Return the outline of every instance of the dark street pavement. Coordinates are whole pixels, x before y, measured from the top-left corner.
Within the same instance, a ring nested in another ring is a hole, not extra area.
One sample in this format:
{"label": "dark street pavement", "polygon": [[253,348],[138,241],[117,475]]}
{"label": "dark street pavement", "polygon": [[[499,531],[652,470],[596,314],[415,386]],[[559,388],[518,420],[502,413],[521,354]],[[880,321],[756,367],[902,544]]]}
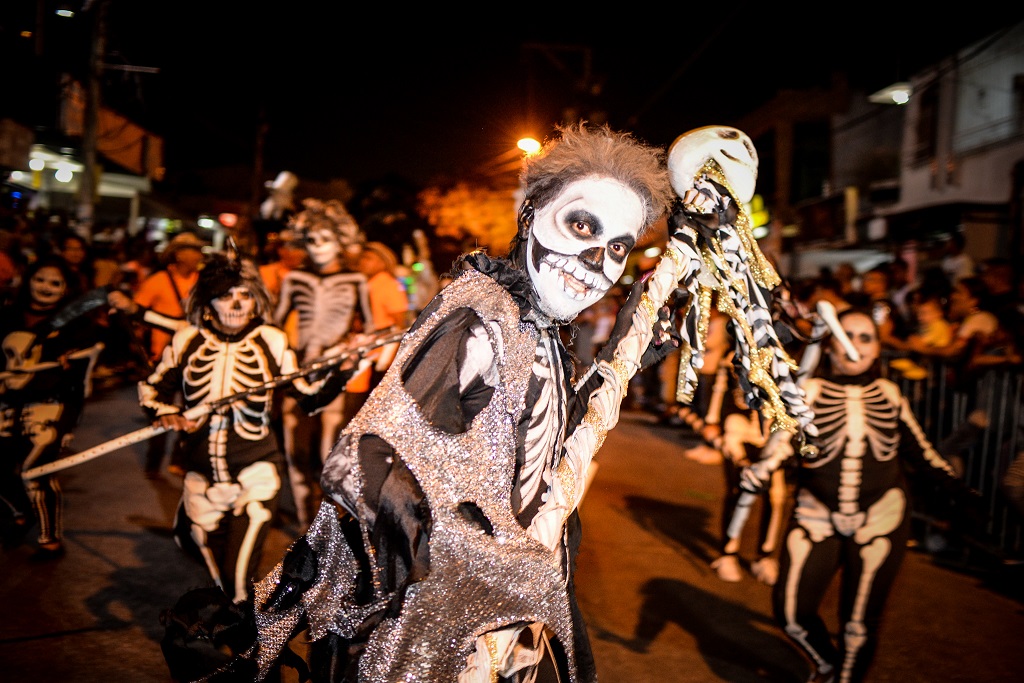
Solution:
{"label": "dark street pavement", "polygon": [[[738,583],[721,582],[707,565],[716,555],[723,482],[720,466],[697,463],[684,457],[685,438],[678,430],[657,426],[649,414],[626,413],[598,456],[601,465],[581,507],[584,535],[577,576],[581,607],[589,626],[602,683],[805,681],[809,667],[770,619],[769,589],[748,575]],[[25,544],[0,554],[3,577],[0,600],[0,682],[59,681],[63,683],[162,683],[170,680],[158,645],[163,632],[158,615],[187,589],[207,584],[205,569],[186,558],[170,539],[169,528],[181,479],[168,475],[155,482],[142,477],[143,444],[137,444],[65,471],[60,476],[66,496],[66,557],[46,564],[30,563],[34,533]],[[1019,589],[1007,584],[1010,570],[939,561],[925,552],[910,550],[889,604],[871,682],[963,681],[977,683],[1019,680],[1024,667],[1024,606]],[[132,384],[95,393],[88,405],[74,445],[81,450],[146,425]],[[266,570],[281,557],[295,530],[275,529],[265,556]],[[826,600],[825,615],[834,629],[835,591]]]}

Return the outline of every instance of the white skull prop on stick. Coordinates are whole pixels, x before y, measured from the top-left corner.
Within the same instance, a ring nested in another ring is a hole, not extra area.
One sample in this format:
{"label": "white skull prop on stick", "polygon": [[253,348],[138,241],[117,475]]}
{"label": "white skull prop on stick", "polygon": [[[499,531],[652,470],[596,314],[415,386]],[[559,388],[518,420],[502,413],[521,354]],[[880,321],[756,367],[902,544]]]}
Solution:
{"label": "white skull prop on stick", "polygon": [[812,416],[792,375],[798,367],[783,349],[774,328],[770,308],[771,291],[781,280],[760,250],[752,234],[749,216],[743,205],[753,197],[757,176],[758,156],[750,138],[740,130],[724,126],[706,126],[680,135],[669,148],[668,165],[672,184],[681,201],[670,220],[671,244],[653,276],[676,282],[690,293],[681,334],[684,341],[677,399],[690,403],[702,364],[712,292],[718,292],[717,308],[730,317],[735,339],[736,360],[743,366],[740,378],[747,402],[771,421],[774,429],[813,432]]}

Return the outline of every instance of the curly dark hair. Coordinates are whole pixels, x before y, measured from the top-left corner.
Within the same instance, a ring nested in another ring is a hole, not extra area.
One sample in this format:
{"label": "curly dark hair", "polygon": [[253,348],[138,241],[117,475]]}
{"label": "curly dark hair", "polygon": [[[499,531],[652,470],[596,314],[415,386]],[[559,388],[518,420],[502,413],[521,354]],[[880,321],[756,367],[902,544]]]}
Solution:
{"label": "curly dark hair", "polygon": [[201,326],[206,315],[212,312],[212,301],[227,293],[232,287],[241,286],[248,288],[255,301],[255,315],[264,319],[271,310],[271,300],[256,264],[249,259],[233,257],[221,252],[215,252],[208,255],[201,267],[198,279],[186,303],[186,316],[191,324]]}

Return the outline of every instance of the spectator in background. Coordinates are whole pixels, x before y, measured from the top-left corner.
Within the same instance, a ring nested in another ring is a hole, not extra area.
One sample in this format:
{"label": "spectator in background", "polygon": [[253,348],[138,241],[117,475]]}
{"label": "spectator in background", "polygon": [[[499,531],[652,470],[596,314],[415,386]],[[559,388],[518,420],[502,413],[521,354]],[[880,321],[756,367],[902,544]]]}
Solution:
{"label": "spectator in background", "polygon": [[905,342],[899,342],[899,347],[921,354],[934,355],[941,349],[948,347],[953,342],[953,326],[946,318],[942,299],[936,294],[927,294],[916,303],[917,330],[908,336]]}
{"label": "spectator in background", "polygon": [[[170,240],[162,253],[163,267],[144,279],[131,299],[145,320],[147,310],[167,318],[181,321],[185,319],[185,302],[199,278],[199,267],[202,261],[204,243],[193,233],[180,233]],[[158,364],[171,338],[171,328],[151,324],[137,327],[144,338],[148,337],[149,362],[154,366]],[[150,478],[158,477],[167,448],[168,436],[166,432],[148,440],[145,467],[145,475]],[[175,451],[167,470],[173,474],[184,475],[180,460],[181,454]]]}
{"label": "spectator in background", "polygon": [[808,310],[814,310],[819,301],[826,301],[832,304],[838,313],[851,307],[849,300],[843,296],[843,288],[841,282],[833,276],[826,274],[822,274],[810,286],[811,292],[807,301]]}
{"label": "spectator in background", "polygon": [[941,263],[941,269],[947,277],[950,283],[955,284],[959,279],[975,275],[975,263],[972,257],[965,252],[966,240],[965,234],[959,230],[951,234],[945,243]]}
{"label": "spectator in background", "polygon": [[1013,263],[1006,257],[991,257],[982,262],[980,270],[980,276],[986,288],[986,295],[982,306],[993,313],[1010,336],[1017,349],[1024,349],[1024,314],[1020,309],[1021,302],[1017,290]]}
{"label": "spectator in background", "polygon": [[944,360],[956,362],[960,364],[966,363],[974,349],[980,349],[999,328],[998,319],[990,311],[982,310],[981,306],[985,293],[984,283],[977,276],[963,277],[955,284],[950,299],[949,318],[954,328],[954,332],[949,343],[926,352]]}
{"label": "spectator in background", "polygon": [[285,229],[268,237],[268,250],[275,255],[269,262],[259,266],[259,272],[270,296],[272,305],[276,306],[279,299],[283,280],[287,273],[302,266],[306,259],[306,251],[303,245],[299,244],[294,231]]}
{"label": "spectator in background", "polygon": [[913,293],[921,284],[911,277],[910,266],[904,258],[896,257],[889,265],[891,299],[894,307],[902,320],[909,321],[914,317],[912,299]]}
{"label": "spectator in background", "polygon": [[879,329],[879,338],[884,348],[902,348],[902,342],[909,333],[909,322],[902,319],[891,300],[889,271],[886,266],[877,266],[864,273],[861,279],[861,301],[855,303],[871,312],[872,317]]}
{"label": "spectator in background", "polygon": [[58,239],[56,251],[65,261],[78,279],[77,288],[80,292],[86,292],[94,287],[95,275],[94,263],[87,242],[78,233],[68,232]]}
{"label": "spectator in background", "polygon": [[856,270],[852,264],[848,262],[841,262],[830,272],[839,286],[839,293],[843,298],[848,299],[861,290],[861,284],[860,279]]}
{"label": "spectator in background", "polygon": [[[181,233],[170,240],[163,251],[161,259],[163,267],[150,275],[141,283],[133,298],[136,304],[142,307],[171,318],[185,319],[185,302],[199,276],[199,267],[202,261],[204,243],[193,233]],[[151,363],[159,362],[164,349],[169,342],[171,335],[159,329],[150,329],[149,334],[150,342],[149,346]]]}
{"label": "spectator in background", "polygon": [[[401,283],[394,274],[399,264],[395,253],[382,242],[372,241],[363,244],[357,263],[358,270],[366,277],[369,299],[375,330],[380,331],[390,328],[401,329],[407,328],[410,323],[410,301]],[[369,393],[383,376],[394,357],[398,347],[397,342],[371,352],[366,358],[373,361],[373,366],[357,372],[348,385],[347,390],[352,397],[351,405],[346,405],[347,419],[362,407]]]}

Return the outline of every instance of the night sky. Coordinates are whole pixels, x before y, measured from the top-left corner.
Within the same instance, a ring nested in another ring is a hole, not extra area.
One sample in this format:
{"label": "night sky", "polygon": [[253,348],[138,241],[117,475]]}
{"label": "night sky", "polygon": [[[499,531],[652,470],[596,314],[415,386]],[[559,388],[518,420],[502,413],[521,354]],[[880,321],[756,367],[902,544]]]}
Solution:
{"label": "night sky", "polygon": [[781,88],[828,87],[833,72],[845,72],[852,85],[868,92],[912,75],[915,71],[1021,18],[1024,11],[962,8],[941,17],[893,7],[898,3],[749,3],[665,6],[660,10],[629,2],[611,12],[578,3],[568,12],[513,4],[478,6],[466,14],[440,9],[417,15],[379,4],[361,8],[352,3],[295,1],[278,4],[274,13],[261,3],[109,0],[108,47],[113,61],[160,68],[160,74],[109,73],[105,87],[105,100],[141,119],[165,137],[165,155],[170,174],[222,164],[252,164],[259,123],[265,122],[264,170],[268,178],[285,169],[313,179],[343,178],[358,182],[394,173],[418,183],[471,171],[506,151],[526,132],[542,138],[567,107],[587,118],[604,115],[613,127],[631,130],[649,142],[665,146],[687,129],[742,117]]}

